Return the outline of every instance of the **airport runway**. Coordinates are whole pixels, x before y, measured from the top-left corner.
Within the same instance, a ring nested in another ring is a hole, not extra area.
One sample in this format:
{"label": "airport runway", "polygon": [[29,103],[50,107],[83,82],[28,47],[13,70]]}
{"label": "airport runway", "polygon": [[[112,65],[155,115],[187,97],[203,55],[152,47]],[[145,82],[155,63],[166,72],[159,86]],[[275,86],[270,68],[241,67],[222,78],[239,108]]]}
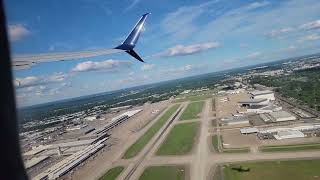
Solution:
{"label": "airport runway", "polygon": [[[179,117],[177,117],[174,121],[155,145],[150,149],[152,149],[146,156],[143,161],[129,179],[135,180],[138,179],[143,172],[145,168],[149,166],[170,165],[185,165],[190,167],[190,180],[203,180],[212,179],[213,172],[213,168],[219,164],[237,162],[242,162],[268,160],[278,160],[301,159],[309,159],[320,158],[320,151],[299,152],[269,153],[253,152],[242,154],[231,154],[215,153],[210,151],[211,141],[210,136],[211,138],[210,130],[212,117],[210,117],[211,104],[211,100],[206,100],[205,105],[201,114],[201,118],[189,121],[178,121]],[[197,120],[201,122],[200,130],[198,140],[194,149],[191,154],[182,156],[156,156],[154,155],[156,151],[163,141],[170,130],[175,124],[191,122],[197,122]],[[128,170],[121,175],[119,179],[124,179],[125,175]],[[128,169],[132,168],[132,164],[127,164],[129,165]],[[183,107],[184,108],[188,105],[184,103]],[[125,163],[121,163],[121,165],[127,165]]]}
{"label": "airport runway", "polygon": [[[185,102],[180,105],[181,110],[177,116],[171,121],[169,120],[156,134],[144,148],[136,157],[129,159],[121,159],[120,153],[121,154],[128,148],[125,147],[120,151],[117,159],[111,162],[107,162],[103,168],[104,169],[109,169],[118,166],[124,166],[125,170],[119,175],[118,180],[137,180],[148,166],[171,165],[184,165],[188,167],[186,173],[190,175],[190,180],[203,180],[212,179],[213,169],[219,164],[237,162],[241,162],[271,160],[307,159],[311,159],[320,158],[320,151],[296,152],[263,153],[258,151],[241,154],[228,154],[212,152],[210,148],[211,144],[212,129],[211,122],[212,117],[211,106],[212,106],[211,99],[207,99],[206,101],[200,118],[192,120],[183,121],[179,121],[179,118],[189,102]],[[196,143],[191,153],[186,155],[172,156],[156,156],[155,153],[174,125],[182,123],[188,123],[190,122],[200,122],[200,126]],[[155,122],[151,122],[143,131],[144,132]],[[218,135],[220,132],[220,127],[216,128]],[[144,134],[140,132],[139,136]],[[175,112],[170,119],[176,114]],[[97,178],[101,175],[96,175]],[[221,130],[223,131],[227,129]]]}

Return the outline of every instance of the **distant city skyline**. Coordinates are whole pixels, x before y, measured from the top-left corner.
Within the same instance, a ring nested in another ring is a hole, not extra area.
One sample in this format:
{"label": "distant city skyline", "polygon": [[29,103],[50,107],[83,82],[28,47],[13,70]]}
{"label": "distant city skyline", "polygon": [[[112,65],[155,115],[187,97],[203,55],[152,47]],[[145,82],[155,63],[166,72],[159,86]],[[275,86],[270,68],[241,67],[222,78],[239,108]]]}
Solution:
{"label": "distant city skyline", "polygon": [[141,36],[136,48],[147,63],[141,63],[124,54],[62,62],[44,63],[25,70],[14,71],[15,79],[22,83],[16,87],[16,95],[19,106],[31,105],[136,86],[189,76],[267,62],[295,56],[317,53],[320,46],[320,1],[312,0],[301,1],[295,0],[277,1],[273,0],[232,2],[223,0],[209,1],[163,1],[127,0],[122,3],[115,1],[90,0],[66,1],[33,1],[22,2],[15,0],[6,0],[5,4],[8,21],[8,28],[13,56],[23,54],[31,54],[65,52],[111,48],[119,44],[129,32],[139,17],[146,12],[152,13],[148,19],[144,32]]}

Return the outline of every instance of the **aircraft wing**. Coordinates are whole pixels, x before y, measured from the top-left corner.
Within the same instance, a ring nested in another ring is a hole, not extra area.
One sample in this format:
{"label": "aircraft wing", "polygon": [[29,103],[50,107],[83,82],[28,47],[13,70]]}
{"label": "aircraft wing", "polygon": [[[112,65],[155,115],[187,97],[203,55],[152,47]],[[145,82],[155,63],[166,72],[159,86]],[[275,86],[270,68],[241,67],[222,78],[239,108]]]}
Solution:
{"label": "aircraft wing", "polygon": [[116,49],[103,49],[105,50],[89,51],[76,52],[64,53],[44,54],[32,55],[18,56],[13,58],[13,60],[12,65],[13,65],[15,69],[24,69],[29,68],[34,65],[39,63],[48,62],[60,61],[75,60],[80,59],[93,57],[97,56],[108,55],[123,52],[126,50]]}
{"label": "aircraft wing", "polygon": [[27,69],[36,64],[46,62],[62,61],[71,60],[76,60],[80,59],[93,57],[125,52],[127,53],[139,61],[144,62],[140,56],[133,50],[139,38],[145,23],[147,16],[151,13],[147,13],[142,16],[133,29],[127,37],[123,42],[123,43],[116,47],[111,49],[105,49],[89,51],[74,52],[62,53],[50,53],[46,54],[26,55],[21,55],[13,57],[12,65],[16,70]]}

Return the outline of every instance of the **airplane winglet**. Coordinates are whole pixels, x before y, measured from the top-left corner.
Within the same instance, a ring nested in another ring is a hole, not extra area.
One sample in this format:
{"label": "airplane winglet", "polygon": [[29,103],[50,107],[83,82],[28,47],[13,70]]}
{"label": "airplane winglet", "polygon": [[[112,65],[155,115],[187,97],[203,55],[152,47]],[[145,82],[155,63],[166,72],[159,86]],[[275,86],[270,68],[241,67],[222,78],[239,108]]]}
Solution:
{"label": "airplane winglet", "polygon": [[151,13],[146,13],[145,15],[144,13],[132,30],[125,40],[124,39],[123,43],[113,49],[119,49],[124,50],[133,57],[138,60],[142,62],[144,62],[137,53],[133,50],[136,44],[137,43],[144,26],[147,16]]}

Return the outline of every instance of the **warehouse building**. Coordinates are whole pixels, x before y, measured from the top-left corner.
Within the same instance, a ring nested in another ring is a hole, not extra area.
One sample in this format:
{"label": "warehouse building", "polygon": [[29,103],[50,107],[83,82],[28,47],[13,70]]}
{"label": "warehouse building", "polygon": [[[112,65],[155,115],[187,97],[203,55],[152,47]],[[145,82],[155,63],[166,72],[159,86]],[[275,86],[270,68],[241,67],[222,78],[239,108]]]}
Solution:
{"label": "warehouse building", "polygon": [[271,101],[274,101],[275,99],[274,92],[269,90],[265,90],[263,91],[254,91],[250,92],[252,100],[253,99],[267,99]]}
{"label": "warehouse building", "polygon": [[296,117],[289,113],[285,111],[281,110],[282,111],[277,111],[268,113],[260,114],[261,119],[265,122],[268,123],[272,122],[276,122],[291,121],[296,120]]}
{"label": "warehouse building", "polygon": [[252,134],[257,133],[260,131],[256,128],[252,127],[248,128],[241,128],[240,131],[241,134]]}
{"label": "warehouse building", "polygon": [[289,113],[285,111],[279,111],[275,112],[272,112],[268,114],[277,122],[288,121],[296,120],[296,117]]}
{"label": "warehouse building", "polygon": [[249,123],[249,119],[245,116],[233,116],[233,117],[221,119],[222,124],[227,125],[248,125]]}
{"label": "warehouse building", "polygon": [[247,108],[247,113],[255,113],[259,114],[264,113],[269,113],[278,111],[282,110],[282,107],[280,106],[278,106],[272,103],[267,104],[269,105],[254,105]]}
{"label": "warehouse building", "polygon": [[304,135],[304,133],[300,132],[302,131],[296,130],[291,129],[289,130],[278,131],[274,136],[275,139],[278,140],[288,139],[297,138],[302,138],[306,137]]}
{"label": "warehouse building", "polygon": [[269,104],[269,100],[265,98],[261,99],[248,99],[239,101],[238,103],[241,107],[245,107],[258,106],[267,105]]}

